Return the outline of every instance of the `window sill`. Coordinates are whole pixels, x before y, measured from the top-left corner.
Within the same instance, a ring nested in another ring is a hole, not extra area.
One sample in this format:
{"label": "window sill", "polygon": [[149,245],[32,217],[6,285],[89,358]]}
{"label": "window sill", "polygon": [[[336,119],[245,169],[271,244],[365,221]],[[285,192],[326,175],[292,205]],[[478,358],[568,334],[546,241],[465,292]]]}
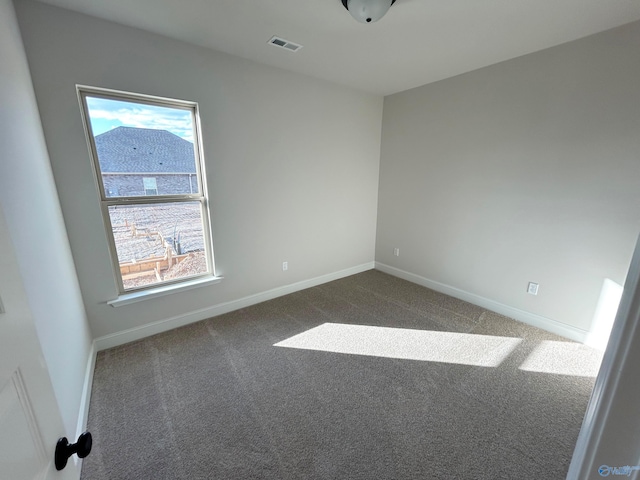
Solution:
{"label": "window sill", "polygon": [[215,276],[207,276],[209,277],[200,278],[175,284],[167,285],[147,290],[123,294],[117,298],[106,303],[113,307],[117,307],[134,303],[175,293],[189,290],[222,282],[223,277]]}

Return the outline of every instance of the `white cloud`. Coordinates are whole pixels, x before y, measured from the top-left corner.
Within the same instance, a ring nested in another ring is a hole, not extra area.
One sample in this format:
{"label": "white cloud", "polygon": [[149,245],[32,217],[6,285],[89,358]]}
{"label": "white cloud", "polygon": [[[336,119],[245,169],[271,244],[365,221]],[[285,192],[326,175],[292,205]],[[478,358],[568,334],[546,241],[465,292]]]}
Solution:
{"label": "white cloud", "polygon": [[89,97],[87,101],[92,125],[103,123],[101,130],[110,129],[116,126],[125,126],[137,128],[143,128],[167,130],[193,143],[193,132],[191,115],[189,111],[174,108],[146,105],[129,102],[95,98]]}

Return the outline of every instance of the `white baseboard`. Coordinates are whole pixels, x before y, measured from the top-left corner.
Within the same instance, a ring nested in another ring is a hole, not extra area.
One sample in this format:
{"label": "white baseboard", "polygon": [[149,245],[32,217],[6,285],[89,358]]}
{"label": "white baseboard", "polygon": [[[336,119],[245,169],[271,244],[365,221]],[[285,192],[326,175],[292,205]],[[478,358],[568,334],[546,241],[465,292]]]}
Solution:
{"label": "white baseboard", "polygon": [[86,431],[88,416],[91,394],[96,357],[97,352],[96,349],[96,342],[93,341],[88,356],[80,405],[76,436],[74,438],[78,438],[80,434]]}
{"label": "white baseboard", "polygon": [[94,342],[96,352],[138,340],[192,323],[240,309],[285,295],[309,288],[375,268],[375,262],[369,262],[364,264],[288,285],[202,309],[112,334],[96,338]]}
{"label": "white baseboard", "polygon": [[473,304],[516,320],[578,342],[585,343],[589,332],[542,316],[521,310],[445,284],[375,261],[375,268],[383,272],[423,286],[439,292]]}

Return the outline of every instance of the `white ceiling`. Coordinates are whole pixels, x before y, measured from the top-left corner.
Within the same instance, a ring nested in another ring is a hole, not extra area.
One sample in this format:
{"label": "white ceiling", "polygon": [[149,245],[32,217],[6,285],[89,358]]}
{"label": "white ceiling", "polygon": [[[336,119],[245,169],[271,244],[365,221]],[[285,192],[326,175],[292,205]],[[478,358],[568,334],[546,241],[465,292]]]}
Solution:
{"label": "white ceiling", "polygon": [[[40,0],[47,3],[182,40],[274,66],[351,86],[364,91],[385,95],[412,88],[556,45],[640,19],[640,0],[397,0],[383,19],[373,24],[358,24],[344,8],[339,0]],[[295,53],[271,46],[267,42],[275,35],[303,45],[302,49]]]}

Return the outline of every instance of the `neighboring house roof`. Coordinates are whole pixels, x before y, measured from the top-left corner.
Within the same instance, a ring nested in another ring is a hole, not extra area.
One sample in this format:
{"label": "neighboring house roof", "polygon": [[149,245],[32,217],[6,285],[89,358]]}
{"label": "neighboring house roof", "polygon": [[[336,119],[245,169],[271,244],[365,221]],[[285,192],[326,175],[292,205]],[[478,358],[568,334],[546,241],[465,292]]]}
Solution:
{"label": "neighboring house roof", "polygon": [[170,132],[162,130],[128,127],[120,126],[95,137],[95,143],[102,174],[113,173],[179,173],[196,173],[193,144]]}

